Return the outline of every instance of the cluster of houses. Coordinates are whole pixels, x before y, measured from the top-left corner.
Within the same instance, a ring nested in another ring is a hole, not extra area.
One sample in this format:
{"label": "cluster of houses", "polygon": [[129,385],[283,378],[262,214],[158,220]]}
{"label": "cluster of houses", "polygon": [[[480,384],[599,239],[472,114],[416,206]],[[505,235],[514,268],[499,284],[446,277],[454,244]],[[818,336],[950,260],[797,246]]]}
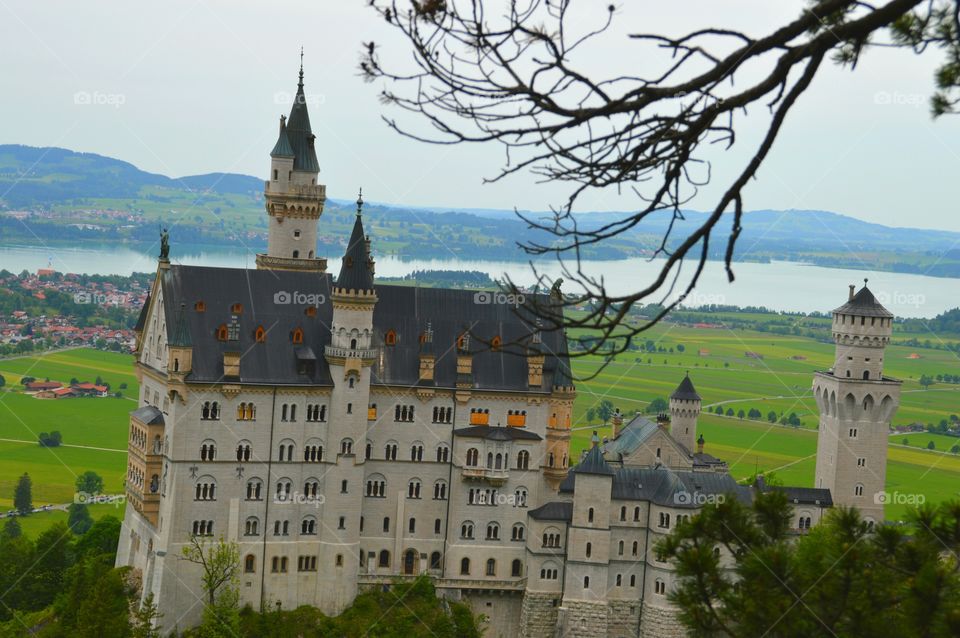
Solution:
{"label": "cluster of houses", "polygon": [[24,386],[26,393],[40,399],[56,399],[80,397],[104,397],[109,396],[110,390],[109,386],[86,382],[73,384],[66,386],[60,382],[47,380],[29,382]]}

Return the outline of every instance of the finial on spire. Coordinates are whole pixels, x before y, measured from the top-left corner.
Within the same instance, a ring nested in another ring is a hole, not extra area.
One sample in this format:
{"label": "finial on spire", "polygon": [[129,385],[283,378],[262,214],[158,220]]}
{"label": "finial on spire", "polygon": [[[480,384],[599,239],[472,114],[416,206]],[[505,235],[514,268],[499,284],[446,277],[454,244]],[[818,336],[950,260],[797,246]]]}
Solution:
{"label": "finial on spire", "polygon": [[300,57],[299,81],[299,84],[302,88],[303,82],[303,61],[304,53],[303,46],[301,46]]}
{"label": "finial on spire", "polygon": [[864,278],[864,287],[866,287],[868,282],[868,278]]}
{"label": "finial on spire", "polygon": [[363,201],[362,198],[362,186],[359,190],[358,198],[356,204],[357,202],[357,216],[360,216],[362,212]]}

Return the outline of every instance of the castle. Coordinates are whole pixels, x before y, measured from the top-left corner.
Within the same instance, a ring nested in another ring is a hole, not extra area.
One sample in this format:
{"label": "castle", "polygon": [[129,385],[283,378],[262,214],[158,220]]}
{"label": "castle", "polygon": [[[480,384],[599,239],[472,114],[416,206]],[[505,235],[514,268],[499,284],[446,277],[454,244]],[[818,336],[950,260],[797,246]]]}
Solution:
{"label": "castle", "polygon": [[270,609],[311,605],[333,615],[348,606],[360,590],[428,573],[444,597],[463,601],[488,618],[487,636],[525,635],[678,636],[684,633],[666,597],[674,583],[672,567],[655,556],[655,543],[705,504],[729,496],[749,501],[756,490],[783,489],[794,508],[797,534],[809,529],[833,503],[855,505],[879,522],[883,508],[871,498],[883,487],[887,426],[898,401],[897,382],[882,377],[882,356],[892,320],[865,287],[835,313],[836,366],[815,376],[815,392],[822,416],[815,488],[739,486],[696,431],[701,401],[689,376],[683,379],[660,419],[614,417],[614,438],[594,444],[572,469],[569,444],[574,391],[564,334],[542,330],[534,312],[560,312],[553,295],[528,296],[519,306],[497,303],[498,297],[465,291],[376,284],[370,241],[363,230],[362,197],[335,279],[315,252],[325,193],[303,91],[303,68],[289,118],[282,117],[264,192],[269,225],[268,251],[256,257],[256,270],[173,265],[165,237],[157,275],[136,327],[136,372],[140,385],[139,407],[130,416],[126,509],[116,564],[132,566],[142,577],[142,595],[155,594],[165,632],[199,623],[203,604],[199,567],[181,557],[193,538],[224,538],[240,547],[240,603]]}

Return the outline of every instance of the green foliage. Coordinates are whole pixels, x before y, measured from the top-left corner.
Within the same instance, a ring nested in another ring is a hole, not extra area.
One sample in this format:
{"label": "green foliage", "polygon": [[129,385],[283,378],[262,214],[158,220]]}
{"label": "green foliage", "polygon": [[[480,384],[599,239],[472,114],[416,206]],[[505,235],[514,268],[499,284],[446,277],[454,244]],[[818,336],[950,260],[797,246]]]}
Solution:
{"label": "green foliage", "polygon": [[650,402],[645,410],[647,413],[658,414],[666,412],[669,408],[669,404],[667,400],[661,397],[657,397]]}
{"label": "green foliage", "polygon": [[154,601],[153,593],[151,592],[144,599],[138,608],[134,611],[131,626],[131,638],[160,638],[160,633],[156,626],[162,617]]}
{"label": "green foliage", "polygon": [[79,503],[71,503],[68,508],[68,520],[67,524],[70,530],[75,534],[79,536],[84,534],[92,527],[94,522],[86,505]]}
{"label": "green foliage", "polygon": [[93,557],[105,554],[112,556],[115,554],[119,539],[122,523],[118,518],[111,516],[104,516],[95,522],[86,533],[75,540],[74,545],[74,553],[77,559],[85,557]]}
{"label": "green foliage", "polygon": [[15,518],[9,518],[4,524],[2,531],[0,534],[0,539],[5,539],[18,538],[22,536],[22,529],[19,521]]}
{"label": "green foliage", "polygon": [[613,403],[607,399],[603,399],[596,409],[596,413],[605,425],[609,421],[615,410]]}
{"label": "green foliage", "polygon": [[102,477],[91,469],[76,477],[76,486],[77,492],[89,495],[97,495],[103,493],[104,489],[104,485]]}
{"label": "green foliage", "polygon": [[33,508],[32,497],[32,482],[28,473],[23,473],[19,479],[14,491],[14,506],[22,516],[31,512]]}
{"label": "green foliage", "polygon": [[[944,638],[960,634],[960,575],[956,570],[955,556],[960,546],[960,502],[946,503],[937,508],[925,505],[912,513],[908,527],[885,525],[873,529],[854,509],[834,509],[808,534],[792,539],[788,533],[793,512],[783,493],[772,491],[758,496],[751,508],[732,498],[706,509],[657,545],[659,550],[676,566],[677,585],[668,598],[679,607],[682,620],[693,635],[723,634],[735,638],[774,634],[788,638],[825,635],[849,638],[868,636],[880,638]],[[802,592],[802,604],[797,604],[798,592]]]}

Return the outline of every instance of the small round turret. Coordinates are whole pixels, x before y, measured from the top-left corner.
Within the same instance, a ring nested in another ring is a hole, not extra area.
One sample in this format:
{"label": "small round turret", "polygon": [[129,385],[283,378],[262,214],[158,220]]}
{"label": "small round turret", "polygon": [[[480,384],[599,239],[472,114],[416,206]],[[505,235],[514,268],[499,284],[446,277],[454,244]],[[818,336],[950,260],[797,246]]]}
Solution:
{"label": "small round turret", "polygon": [[854,285],[850,286],[849,302],[833,311],[832,332],[836,347],[836,356],[832,374],[837,377],[869,380],[883,378],[883,353],[891,338],[893,314],[881,305],[866,285],[867,279],[859,292],[854,293]]}

